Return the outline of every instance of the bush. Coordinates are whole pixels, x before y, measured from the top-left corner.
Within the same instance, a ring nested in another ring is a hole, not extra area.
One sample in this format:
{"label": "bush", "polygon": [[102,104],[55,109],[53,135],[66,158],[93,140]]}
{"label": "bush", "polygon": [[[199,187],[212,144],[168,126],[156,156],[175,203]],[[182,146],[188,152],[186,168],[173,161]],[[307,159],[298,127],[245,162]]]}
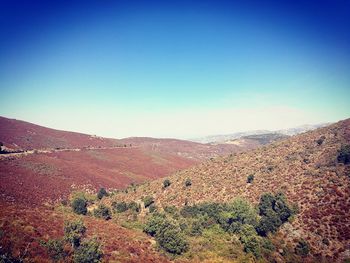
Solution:
{"label": "bush", "polygon": [[188,177],[185,182],[185,186],[188,187],[192,185],[192,182]]}
{"label": "bush", "polygon": [[154,198],[149,196],[146,196],[143,200],[145,208],[149,207],[150,205],[154,203]]}
{"label": "bush", "polygon": [[252,183],[254,179],[254,175],[252,174],[250,174],[247,178],[247,183]]}
{"label": "bush", "polygon": [[86,228],[81,220],[75,220],[77,221],[65,222],[64,231],[64,239],[71,244],[73,248],[75,248],[79,247],[81,239],[84,235],[86,231]]}
{"label": "bush", "polygon": [[261,216],[261,219],[256,229],[261,236],[266,236],[268,232],[274,232],[293,215],[293,211],[288,205],[285,196],[281,193],[276,194],[275,196],[270,193],[266,193],[261,196],[259,204],[259,212]]}
{"label": "bush", "polygon": [[308,255],[309,253],[309,244],[304,240],[300,240],[296,246],[295,248],[295,252],[296,254],[304,257]]}
{"label": "bush", "polygon": [[154,236],[162,231],[166,226],[170,224],[163,215],[157,214],[155,214],[148,220],[144,227],[143,231],[148,234],[152,236]]}
{"label": "bush", "polygon": [[94,210],[94,216],[99,218],[103,218],[103,219],[107,220],[111,219],[111,212],[109,208],[102,204],[100,204],[97,209]]}
{"label": "bush", "polygon": [[152,213],[158,210],[157,209],[157,208],[155,204],[151,204],[149,207],[149,212]]}
{"label": "bush", "polygon": [[140,205],[133,201],[131,202],[127,205],[127,208],[135,212],[139,213],[141,209]]}
{"label": "bush", "polygon": [[117,213],[121,213],[126,211],[128,210],[128,206],[126,202],[122,201],[123,202],[114,202],[113,201],[112,206],[116,211]]}
{"label": "bush", "polygon": [[170,180],[168,179],[167,179],[163,181],[163,185],[165,189],[166,188],[170,186],[171,184]]}
{"label": "bush", "polygon": [[350,163],[350,145],[345,145],[345,146],[343,145],[340,150],[338,155],[337,159],[339,163],[348,164]]}
{"label": "bush", "polygon": [[104,189],[106,188],[100,188],[97,194],[97,198],[100,199],[101,199],[105,196],[108,196],[108,194],[106,190]]}
{"label": "bush", "polygon": [[47,250],[49,257],[55,262],[64,259],[67,255],[64,250],[64,241],[61,239],[51,239],[53,240],[49,240],[46,242],[44,241],[40,242],[42,246],[44,246]]}
{"label": "bush", "polygon": [[87,202],[85,198],[81,197],[77,197],[75,198],[74,198],[71,205],[74,212],[74,213],[79,214],[86,215],[87,211]]}
{"label": "bush", "polygon": [[94,263],[101,262],[103,255],[100,245],[95,239],[91,239],[91,240],[84,241],[79,248],[77,248],[74,252],[73,258],[73,262],[80,263]]}
{"label": "bush", "polygon": [[324,142],[325,138],[325,136],[321,136],[319,139],[318,138],[316,142],[319,146],[320,145]]}
{"label": "bush", "polygon": [[177,208],[174,206],[166,206],[164,209],[165,212],[169,214],[173,214],[172,215],[176,213],[177,212]]}
{"label": "bush", "polygon": [[261,255],[261,247],[260,240],[258,236],[256,231],[252,225],[244,224],[243,224],[239,232],[240,238],[240,240],[244,247],[244,251],[248,253],[252,253],[255,257],[259,258]]}
{"label": "bush", "polygon": [[163,249],[169,253],[173,254],[177,254],[179,255],[187,251],[188,249],[188,243],[183,235],[180,230],[172,225],[168,225],[168,226],[156,236],[156,238],[159,244]]}

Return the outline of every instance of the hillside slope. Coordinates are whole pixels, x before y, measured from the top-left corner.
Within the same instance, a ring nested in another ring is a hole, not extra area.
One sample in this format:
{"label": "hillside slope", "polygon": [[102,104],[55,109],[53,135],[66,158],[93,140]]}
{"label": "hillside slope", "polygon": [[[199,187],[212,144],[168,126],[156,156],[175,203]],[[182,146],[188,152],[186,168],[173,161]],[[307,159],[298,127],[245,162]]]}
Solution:
{"label": "hillside slope", "polygon": [[[158,180],[142,185],[133,192],[119,194],[117,199],[132,200],[140,200],[145,196],[149,195],[155,198],[157,206],[164,207],[170,205],[180,206],[207,201],[227,202],[238,196],[248,199],[257,204],[261,193],[283,191],[290,201],[297,204],[300,211],[292,223],[285,224],[278,233],[286,243],[281,245],[295,244],[296,240],[303,238],[310,243],[312,255],[316,258],[326,259],[326,261],[339,261],[350,256],[350,167],[337,161],[338,153],[342,145],[350,145],[350,118],[332,125],[289,138],[255,150],[209,161],[184,171],[178,172],[167,178],[172,182],[170,186],[166,188],[162,187],[163,180]],[[253,183],[247,183],[248,175],[254,175]],[[186,179],[191,179],[192,186],[185,186]]]}

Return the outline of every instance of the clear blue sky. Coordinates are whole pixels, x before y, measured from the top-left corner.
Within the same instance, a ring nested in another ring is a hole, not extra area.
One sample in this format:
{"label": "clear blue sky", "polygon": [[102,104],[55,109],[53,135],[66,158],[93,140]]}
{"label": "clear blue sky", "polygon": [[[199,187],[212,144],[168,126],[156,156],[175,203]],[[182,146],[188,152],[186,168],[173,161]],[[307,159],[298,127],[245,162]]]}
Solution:
{"label": "clear blue sky", "polygon": [[0,2],[0,78],[1,100],[0,115],[24,120],[55,128],[113,137],[144,136],[189,138],[210,134],[256,129],[280,129],[302,124],[334,121],[350,117],[350,5],[346,0],[312,1],[241,1],[246,4],[239,4],[232,1],[68,1],[27,1],[6,0]]}

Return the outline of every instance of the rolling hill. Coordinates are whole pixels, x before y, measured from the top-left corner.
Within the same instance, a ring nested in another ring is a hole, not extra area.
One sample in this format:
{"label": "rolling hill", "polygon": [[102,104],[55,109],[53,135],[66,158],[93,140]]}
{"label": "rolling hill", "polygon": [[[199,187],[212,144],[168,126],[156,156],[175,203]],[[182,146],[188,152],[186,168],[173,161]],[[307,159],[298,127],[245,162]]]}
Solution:
{"label": "rolling hill", "polygon": [[[350,118],[332,125],[292,137],[248,152],[235,154],[225,157],[220,157],[179,172],[167,177],[171,183],[170,187],[163,188],[163,179],[150,182],[139,187],[133,192],[121,193],[115,198],[128,201],[135,200],[142,200],[146,196],[153,196],[156,206],[163,207],[173,205],[180,207],[202,202],[227,202],[236,197],[243,197],[256,204],[263,193],[268,192],[283,192],[290,201],[299,207],[299,211],[294,220],[284,225],[277,234],[285,242],[280,245],[281,252],[285,246],[293,246],[298,239],[303,238],[310,243],[313,260],[322,260],[328,262],[340,262],[349,257],[350,250],[350,180],[350,166],[337,161],[337,157],[342,146],[350,144]],[[253,183],[247,183],[248,175],[254,175]],[[186,180],[192,181],[190,186],[185,185]]]}

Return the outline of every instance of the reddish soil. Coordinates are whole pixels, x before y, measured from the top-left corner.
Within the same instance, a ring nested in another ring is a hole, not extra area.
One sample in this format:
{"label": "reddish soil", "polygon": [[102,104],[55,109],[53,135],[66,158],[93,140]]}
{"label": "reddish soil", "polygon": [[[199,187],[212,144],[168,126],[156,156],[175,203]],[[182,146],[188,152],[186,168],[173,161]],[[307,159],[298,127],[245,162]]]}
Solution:
{"label": "reddish soil", "polygon": [[177,170],[186,168],[196,163],[196,161],[169,154],[162,154],[150,151],[146,152],[138,148],[114,148],[116,149],[94,150],[84,150],[77,152],[57,152],[46,154],[34,154],[19,158],[0,161],[0,190],[1,194],[0,199],[8,201],[12,203],[23,203],[31,205],[38,205],[47,200],[54,200],[68,195],[73,186],[88,186],[95,189],[100,187],[113,188],[121,188],[125,187],[131,183],[139,183],[148,180],[166,176]]}
{"label": "reddish soil", "polygon": [[[51,262],[46,251],[40,244],[40,240],[45,240],[58,238],[62,238],[64,234],[63,231],[64,221],[79,217],[74,215],[42,207],[32,208],[32,209],[19,205],[13,206],[0,202],[0,225],[2,233],[0,237],[0,242],[1,250],[23,259],[27,262]],[[110,221],[101,220],[91,217],[81,217],[87,229],[86,237],[97,237],[101,244],[104,254],[104,262],[116,261],[119,262],[168,262],[168,260],[157,253],[149,239],[144,233],[128,230]]]}
{"label": "reddish soil", "polygon": [[30,149],[53,148],[72,148],[95,147],[110,147],[120,145],[116,139],[103,138],[79,133],[57,130],[44,127],[30,123],[18,120],[5,118],[0,116],[0,142],[4,143],[9,148],[26,150]]}

